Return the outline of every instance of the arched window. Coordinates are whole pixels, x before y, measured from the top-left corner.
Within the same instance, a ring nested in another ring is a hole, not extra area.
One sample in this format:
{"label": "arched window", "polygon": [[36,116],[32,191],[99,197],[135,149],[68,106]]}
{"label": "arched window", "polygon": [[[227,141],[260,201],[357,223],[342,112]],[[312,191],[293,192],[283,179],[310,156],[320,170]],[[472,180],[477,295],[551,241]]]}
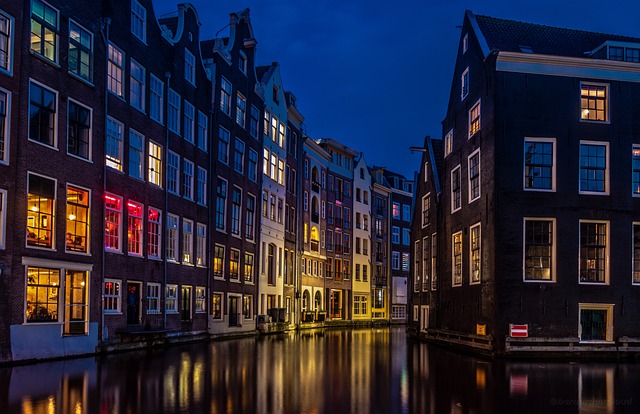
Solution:
{"label": "arched window", "polygon": [[322,298],[320,290],[319,292],[318,290],[315,294],[314,304],[315,310],[321,310],[322,308]]}
{"label": "arched window", "polygon": [[310,295],[308,290],[305,290],[303,294],[302,305],[302,311],[306,311],[309,310],[310,306]]}
{"label": "arched window", "polygon": [[317,197],[313,196],[311,204],[311,211],[312,209],[311,217],[311,221],[314,223],[319,223],[319,202]]}
{"label": "arched window", "polygon": [[312,191],[319,193],[320,189],[320,181],[318,169],[315,165],[312,168],[311,181],[312,187]]}

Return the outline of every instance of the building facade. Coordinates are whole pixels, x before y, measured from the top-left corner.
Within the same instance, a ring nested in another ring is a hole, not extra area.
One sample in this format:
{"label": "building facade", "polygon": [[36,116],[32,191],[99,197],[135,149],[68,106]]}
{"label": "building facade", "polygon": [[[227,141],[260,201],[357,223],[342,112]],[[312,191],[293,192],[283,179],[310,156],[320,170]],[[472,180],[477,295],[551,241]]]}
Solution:
{"label": "building facade", "polygon": [[355,161],[353,183],[354,190],[353,213],[353,237],[354,247],[353,251],[352,308],[353,321],[365,321],[371,319],[371,277],[372,272],[371,249],[371,232],[370,228],[371,218],[371,175],[362,152]]}

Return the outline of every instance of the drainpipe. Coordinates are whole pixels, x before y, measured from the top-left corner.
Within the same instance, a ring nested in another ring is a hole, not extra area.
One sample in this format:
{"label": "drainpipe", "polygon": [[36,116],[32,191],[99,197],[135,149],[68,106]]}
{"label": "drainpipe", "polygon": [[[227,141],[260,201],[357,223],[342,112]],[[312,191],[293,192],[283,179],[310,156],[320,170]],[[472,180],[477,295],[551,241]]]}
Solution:
{"label": "drainpipe", "polygon": [[[166,245],[165,248],[164,268],[163,283],[165,290],[164,294],[165,300],[165,305],[163,308],[163,329],[167,329],[167,321],[166,298],[166,292],[168,269],[168,261],[166,255]],[[165,154],[168,154],[169,148],[169,137],[168,120],[165,115],[164,119],[165,125]],[[166,223],[169,211],[169,196],[168,189],[165,187],[165,217],[164,222]],[[170,86],[171,72],[165,72],[165,76],[167,87],[166,97],[168,102],[168,97]],[[165,156],[164,170],[165,178],[167,177],[168,166],[167,165],[168,157]],[[162,110],[164,114],[166,114],[164,102]],[[176,307],[179,305],[176,302]]]}
{"label": "drainpipe", "polygon": [[[108,105],[109,99],[108,82],[106,82],[106,77],[108,73],[108,61],[109,29],[110,27],[111,19],[107,17],[103,19],[103,23],[101,31],[106,50],[105,57],[105,84],[104,91],[105,101],[104,130],[105,136],[108,122]],[[104,249],[104,245],[101,244],[102,255],[101,268],[101,285],[100,289],[101,295],[101,317],[102,341],[106,341],[108,338],[108,329],[105,325],[104,300],[105,271],[106,265],[106,253]],[[107,174],[106,155],[107,151],[106,138],[103,141],[103,189],[102,198],[103,214],[102,216],[104,221],[106,214],[106,207],[104,197],[106,193],[107,185]],[[106,236],[106,229],[103,224],[103,232],[102,243],[104,243]]]}

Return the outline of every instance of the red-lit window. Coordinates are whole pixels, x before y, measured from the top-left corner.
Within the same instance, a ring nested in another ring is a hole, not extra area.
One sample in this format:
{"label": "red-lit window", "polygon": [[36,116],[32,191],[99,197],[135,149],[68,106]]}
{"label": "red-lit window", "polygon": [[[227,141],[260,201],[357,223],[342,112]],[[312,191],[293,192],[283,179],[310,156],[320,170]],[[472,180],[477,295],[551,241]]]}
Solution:
{"label": "red-lit window", "polygon": [[107,194],[105,197],[105,207],[106,211],[105,222],[105,250],[121,251],[122,217],[122,198],[113,195]]}
{"label": "red-lit window", "polygon": [[148,232],[148,236],[147,253],[149,257],[156,258],[160,258],[161,240],[162,231],[161,220],[161,212],[158,210],[153,208],[149,208],[148,211],[147,228]]}
{"label": "red-lit window", "polygon": [[142,218],[143,208],[142,204],[130,201],[127,203],[128,221],[128,232],[127,236],[128,242],[128,253],[134,255],[142,255],[142,246],[143,224]]}

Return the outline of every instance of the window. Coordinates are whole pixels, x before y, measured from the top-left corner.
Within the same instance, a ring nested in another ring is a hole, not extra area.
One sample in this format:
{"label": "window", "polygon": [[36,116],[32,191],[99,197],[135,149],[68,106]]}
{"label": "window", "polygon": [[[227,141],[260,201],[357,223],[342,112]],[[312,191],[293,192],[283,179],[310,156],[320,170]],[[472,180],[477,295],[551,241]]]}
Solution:
{"label": "window", "polygon": [[268,191],[264,190],[262,194],[262,215],[263,217],[267,217],[268,213]]}
{"label": "window", "polygon": [[149,91],[150,89],[149,106],[149,114],[150,118],[156,121],[162,125],[164,121],[163,114],[164,84],[162,81],[152,74],[150,76],[150,84]]}
{"label": "window", "polygon": [[170,285],[166,285],[165,292],[165,309],[166,313],[178,313],[177,302],[177,285],[172,284]]}
{"label": "window", "polygon": [[170,88],[168,90],[167,122],[167,126],[169,130],[179,135],[180,135],[180,120],[181,102],[181,98],[179,94]]}
{"label": "window", "polygon": [[236,123],[242,127],[244,128],[245,127],[246,115],[246,98],[245,98],[239,93],[237,94],[236,111]]}
{"label": "window", "polygon": [[229,132],[225,128],[219,127],[218,154],[218,160],[223,163],[229,165],[229,154],[230,136]]}
{"label": "window", "polygon": [[238,63],[238,67],[242,73],[246,74],[247,72],[247,59],[245,54],[243,53],[245,52],[240,51],[239,54]]}
{"label": "window", "polygon": [[33,140],[48,146],[55,147],[56,143],[56,126],[57,104],[57,93],[31,81],[30,84],[29,128],[29,139]]}
{"label": "window", "polygon": [[249,194],[247,198],[246,216],[245,223],[246,229],[245,236],[247,240],[254,240],[255,234],[255,216],[256,200],[255,196]]}
{"label": "window", "polygon": [[35,247],[54,248],[53,240],[55,211],[54,211],[56,195],[56,181],[51,179],[29,173],[28,178],[27,223],[27,245]]}
{"label": "window", "polygon": [[130,105],[143,112],[145,111],[145,68],[133,59],[130,60],[130,81],[129,85]]}
{"label": "window", "polygon": [[120,97],[124,98],[124,53],[112,44],[109,44],[108,49],[108,69],[107,86],[109,91]]}
{"label": "window", "polygon": [[461,170],[459,165],[453,169],[451,173],[451,211],[452,213],[461,209]]}
{"label": "window", "polygon": [[436,264],[437,266],[437,233],[433,233],[431,237],[431,290],[437,290],[438,274]]}
{"label": "window", "polygon": [[3,14],[0,10],[0,69],[11,73],[12,59],[12,50],[13,19]]}
{"label": "window", "polygon": [[121,313],[121,281],[112,279],[105,279],[103,294],[104,296],[104,313],[107,314]]}
{"label": "window", "polygon": [[481,227],[480,223],[470,227],[470,273],[470,284],[480,283],[481,279]]}
{"label": "window", "polygon": [[220,111],[229,116],[230,116],[231,110],[231,103],[232,87],[231,83],[223,77],[221,78],[220,107]]}
{"label": "window", "polygon": [[461,79],[461,100],[464,100],[467,96],[469,92],[469,69],[468,66],[462,74]]}
{"label": "window", "polygon": [[308,211],[309,198],[308,193],[306,190],[304,193],[304,197],[303,204],[304,202],[303,208],[304,206],[304,211]]}
{"label": "window", "polygon": [[194,199],[194,165],[190,160],[183,159],[182,187],[183,192],[183,196],[185,199],[192,200]]}
{"label": "window", "polygon": [[191,104],[185,100],[184,104],[184,108],[183,129],[184,127],[183,135],[184,139],[188,142],[192,144],[195,142],[195,107]]}
{"label": "window", "polygon": [[244,281],[250,283],[254,282],[253,281],[254,265],[254,255],[250,253],[245,253],[244,258]]}
{"label": "window", "polygon": [[[632,150],[632,195],[636,197],[640,195],[640,145],[633,145]],[[0,155],[0,161],[2,158],[0,153]],[[1,142],[0,144],[0,150],[1,148]]]}
{"label": "window", "polygon": [[197,193],[196,195],[198,204],[205,206],[207,205],[207,171],[201,167],[197,167]]}
{"label": "window", "polygon": [[147,283],[147,314],[160,314],[160,299],[161,285],[157,283]]}
{"label": "window", "polygon": [[400,203],[394,202],[392,204],[392,218],[395,219],[400,219]]}
{"label": "window", "polygon": [[265,110],[263,120],[263,134],[265,138],[269,138],[270,136],[270,112],[267,110]]}
{"label": "window", "polygon": [[182,264],[193,265],[193,235],[194,231],[193,226],[193,221],[185,219],[183,219],[182,226]]}
{"label": "window", "polygon": [[85,107],[69,99],[68,104],[68,126],[67,149],[68,153],[84,159],[91,159],[91,135],[92,113],[91,109]]}
{"label": "window", "polygon": [[408,228],[403,228],[402,231],[402,244],[406,246],[410,245],[410,229]]}
{"label": "window", "polygon": [[458,232],[452,235],[452,257],[453,261],[452,266],[452,283],[453,287],[462,285],[462,232]]}
{"label": "window", "polygon": [[608,284],[608,260],[609,256],[608,245],[608,222],[603,222],[580,221],[580,241],[579,274],[581,283],[587,283]]}
{"label": "window", "polygon": [[279,130],[278,145],[282,148],[286,147],[285,146],[285,125],[282,123],[280,123],[279,126]]}
{"label": "window", "polygon": [[270,160],[270,174],[269,176],[272,180],[276,181],[277,177],[277,171],[278,173],[277,166],[277,156],[275,153],[271,153]]}
{"label": "window", "polygon": [[278,125],[278,120],[276,116],[272,116],[271,119],[271,138],[273,142],[277,143],[278,137],[277,127]]}
{"label": "window", "polygon": [[406,204],[403,204],[402,207],[402,217],[403,221],[410,222],[411,220],[411,209],[410,205]]}
{"label": "window", "polygon": [[391,266],[392,270],[399,270],[400,268],[400,253],[395,251],[392,252]]}
{"label": "window", "polygon": [[529,218],[524,220],[524,281],[555,281],[555,251],[554,247],[555,241],[554,220],[550,219]]}
{"label": "window", "polygon": [[257,138],[258,136],[258,131],[259,115],[260,117],[259,111],[255,106],[251,105],[250,112],[250,117],[249,132],[252,137]]}
{"label": "window", "polygon": [[585,121],[604,122],[608,122],[608,85],[600,84],[583,83],[581,85],[581,120]]}
{"label": "window", "polygon": [[470,203],[480,198],[480,150],[476,149],[468,158],[469,199],[469,203]]}
{"label": "window", "polygon": [[395,244],[400,244],[400,228],[397,226],[392,226],[392,243]]}
{"label": "window", "polygon": [[[71,20],[69,26],[69,41],[68,64],[68,71],[91,83],[93,75],[93,38],[92,34]],[[1,34],[0,36],[0,46],[2,43]],[[3,20],[0,14],[0,21]],[[2,59],[0,59],[0,64],[2,63]],[[0,27],[3,24],[0,22]]]}
{"label": "window", "polygon": [[[10,94],[1,89],[0,90],[0,163],[8,163],[9,159],[9,121],[8,123],[10,108]],[[0,13],[0,20],[2,16]]]}
{"label": "window", "polygon": [[[632,281],[633,284],[640,284],[640,223],[633,223],[633,258]],[[0,207],[1,209],[1,202]]]}
{"label": "window", "polygon": [[445,157],[451,153],[452,152],[453,138],[453,130],[451,130],[445,135],[444,142],[444,155]]}
{"label": "window", "polygon": [[131,32],[138,38],[143,42],[146,42],[146,10],[137,0],[132,0],[131,17]]}
{"label": "window", "polygon": [[424,228],[428,225],[430,224],[430,193],[427,193],[426,195],[422,197],[422,228]]}
{"label": "window", "polygon": [[121,252],[122,224],[122,198],[111,194],[105,194],[105,209],[106,213],[105,222],[105,250],[110,251]]}
{"label": "window", "polygon": [[247,295],[246,294],[243,298],[242,311],[243,318],[249,320],[253,319],[253,309],[252,305],[253,301],[253,296]]}
{"label": "window", "polygon": [[216,190],[216,214],[215,212],[216,229],[223,231],[226,229],[225,223],[226,204],[227,190],[227,182],[219,177],[218,176],[218,180]]}
{"label": "window", "polygon": [[142,256],[142,247],[143,225],[143,207],[141,204],[131,201],[127,201],[128,225],[127,229],[128,235],[128,253],[132,255]]}
{"label": "window", "polygon": [[211,311],[212,319],[222,320],[222,304],[223,294],[221,293],[213,293],[212,296],[212,302]]}
{"label": "window", "polygon": [[185,60],[184,67],[185,79],[193,85],[197,84],[196,83],[196,60],[195,55],[191,53],[186,47],[184,51],[185,53]]}
{"label": "window", "polygon": [[481,126],[480,99],[469,111],[469,138],[473,136],[477,132],[480,130]]}
{"label": "window", "polygon": [[270,201],[270,214],[269,216],[272,221],[275,221],[276,219],[276,196],[273,194],[271,194],[269,199]]}
{"label": "window", "polygon": [[0,189],[0,249],[6,249],[6,231],[7,209],[7,191]]}
{"label": "window", "polygon": [[420,270],[422,270],[422,292],[428,291],[428,287],[431,274],[430,263],[430,253],[429,236],[427,236],[422,238],[422,269],[420,268],[420,251],[419,240],[416,241],[414,252],[414,256],[415,260],[414,264],[415,268],[414,270],[416,274],[414,277],[415,282],[414,289],[416,292],[420,290],[419,281],[415,278],[419,279]]}
{"label": "window", "polygon": [[166,253],[165,257],[167,261],[176,262],[178,261],[178,243],[179,239],[178,230],[178,224],[179,220],[178,216],[171,214],[167,214],[167,220],[166,227],[167,225],[166,246]]}
{"label": "window", "polygon": [[130,128],[129,147],[129,176],[140,180],[144,180],[143,170],[144,168],[143,162],[144,158],[144,150],[145,136]]}
{"label": "window", "polygon": [[244,142],[240,140],[236,137],[234,144],[234,170],[242,174],[244,170],[244,158],[245,146]]}
{"label": "window", "polygon": [[31,51],[40,55],[53,62],[57,62],[57,44],[59,28],[58,23],[59,18],[58,11],[54,9],[43,1],[37,0],[31,0]]}
{"label": "window", "polygon": [[463,55],[468,49],[468,44],[469,46],[468,38],[468,34],[465,34],[464,38],[463,39]]}
{"label": "window", "polygon": [[247,172],[248,178],[252,181],[256,182],[257,180],[257,170],[258,168],[257,163],[258,155],[256,151],[250,148],[248,158]]}
{"label": "window", "polygon": [[239,280],[239,269],[240,251],[236,249],[230,248],[229,267],[229,274],[230,280]]}
{"label": "window", "polygon": [[206,312],[206,291],[205,287],[196,287],[195,292],[195,312],[198,313],[202,313]]}
{"label": "window", "polygon": [[580,193],[599,193],[608,194],[609,190],[608,182],[609,180],[608,165],[608,143],[603,143],[587,141],[581,141],[580,146]]}
{"label": "window", "polygon": [[213,276],[219,278],[224,278],[223,270],[224,266],[224,261],[225,247],[221,245],[216,244],[214,247],[213,258],[213,269],[212,267]]}
{"label": "window", "polygon": [[198,110],[197,144],[198,148],[206,152],[208,149],[208,119],[206,114]]}
{"label": "window", "polygon": [[147,233],[148,237],[147,244],[147,257],[159,259],[160,258],[162,234],[162,219],[161,221],[162,214],[160,210],[151,207],[148,209],[147,222]]}
{"label": "window", "polygon": [[178,184],[179,176],[180,156],[172,151],[168,151],[167,158],[167,188],[168,192],[179,195],[179,191]]}
{"label": "window", "polygon": [[231,234],[240,236],[240,226],[241,208],[242,190],[234,186],[232,192],[232,199],[231,222]]}
{"label": "window", "polygon": [[160,187],[162,186],[162,147],[159,145],[149,140],[148,145],[148,180],[150,183]]}
{"label": "window", "polygon": [[632,62],[636,63],[640,62],[640,49],[636,48],[631,48],[627,47],[626,50],[625,56],[625,60],[628,62]]}
{"label": "window", "polygon": [[88,253],[89,221],[90,196],[88,191],[68,185],[67,189],[66,233],[65,250],[70,251]]}
{"label": "window", "polygon": [[555,190],[555,139],[545,138],[526,138],[524,145],[524,190]]}
{"label": "window", "polygon": [[106,144],[106,165],[119,171],[123,170],[122,164],[123,162],[123,145],[124,125],[120,122],[108,116],[107,121]]}
{"label": "window", "polygon": [[278,161],[278,171],[277,180],[278,184],[282,185],[286,184],[284,182],[284,160],[280,159]]}
{"label": "window", "polygon": [[206,225],[201,223],[197,223],[196,228],[196,265],[202,267],[206,266],[207,243],[206,245]]}

